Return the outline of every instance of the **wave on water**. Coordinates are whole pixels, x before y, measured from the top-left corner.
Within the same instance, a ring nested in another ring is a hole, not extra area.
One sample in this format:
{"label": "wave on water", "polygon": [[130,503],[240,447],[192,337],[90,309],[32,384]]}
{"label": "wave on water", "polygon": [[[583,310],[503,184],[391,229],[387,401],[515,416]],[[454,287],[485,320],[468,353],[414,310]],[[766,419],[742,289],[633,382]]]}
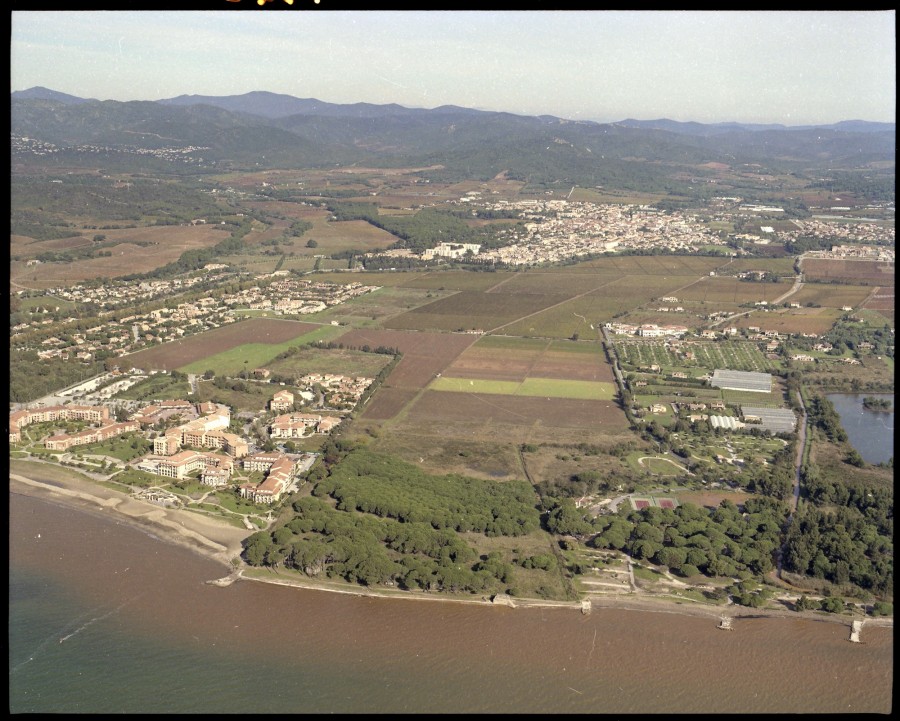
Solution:
{"label": "wave on water", "polygon": [[[58,632],[49,636],[41,642],[29,656],[27,659],[10,668],[10,674],[14,673],[22,667],[33,660],[53,641],[61,637]],[[64,632],[68,629],[72,628],[81,623],[102,607],[98,607],[81,615],[65,626],[62,630]]]}
{"label": "wave on water", "polygon": [[117,613],[123,608],[140,597],[136,596],[101,615],[85,620],[103,607],[101,606],[80,615],[61,630],[64,635],[60,636],[58,632],[47,637],[32,651],[28,658],[10,668],[10,674],[16,673],[20,668],[33,661],[51,645],[53,641],[58,639],[58,644],[65,642],[83,631],[92,625],[105,619]]}
{"label": "wave on water", "polygon": [[136,596],[121,604],[117,607],[106,613],[101,616],[95,617],[72,632],[58,639],[60,644],[73,637],[95,623],[103,620],[116,613],[139,597]]}

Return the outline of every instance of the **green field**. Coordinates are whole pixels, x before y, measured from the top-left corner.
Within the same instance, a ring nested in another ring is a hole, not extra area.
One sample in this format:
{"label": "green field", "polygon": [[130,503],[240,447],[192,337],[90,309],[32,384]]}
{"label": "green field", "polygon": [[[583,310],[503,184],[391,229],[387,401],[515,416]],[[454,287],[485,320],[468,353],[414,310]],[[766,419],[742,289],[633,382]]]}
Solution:
{"label": "green field", "polygon": [[201,374],[210,369],[218,375],[234,375],[243,370],[250,370],[263,366],[278,355],[291,347],[332,339],[346,330],[338,326],[324,326],[285,343],[276,344],[254,343],[241,345],[224,352],[216,354],[178,368],[180,372]]}
{"label": "green field", "polygon": [[524,382],[485,380],[445,377],[441,377],[431,383],[429,390],[504,395],[511,395],[535,397],[566,398],[589,400],[611,400],[615,393],[615,387],[613,383],[539,378],[526,378]]}

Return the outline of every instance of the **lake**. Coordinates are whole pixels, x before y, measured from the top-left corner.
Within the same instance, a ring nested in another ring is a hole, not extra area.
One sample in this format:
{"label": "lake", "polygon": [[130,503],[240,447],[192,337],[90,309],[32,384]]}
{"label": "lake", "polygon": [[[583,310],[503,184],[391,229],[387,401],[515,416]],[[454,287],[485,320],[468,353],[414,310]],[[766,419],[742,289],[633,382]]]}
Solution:
{"label": "lake", "polygon": [[[893,394],[868,393],[864,394],[837,394],[826,394],[840,417],[840,421],[852,445],[867,463],[877,464],[888,461],[893,455],[893,437],[894,423]],[[863,407],[864,397],[873,397],[889,400],[892,405],[890,411],[874,411]]]}

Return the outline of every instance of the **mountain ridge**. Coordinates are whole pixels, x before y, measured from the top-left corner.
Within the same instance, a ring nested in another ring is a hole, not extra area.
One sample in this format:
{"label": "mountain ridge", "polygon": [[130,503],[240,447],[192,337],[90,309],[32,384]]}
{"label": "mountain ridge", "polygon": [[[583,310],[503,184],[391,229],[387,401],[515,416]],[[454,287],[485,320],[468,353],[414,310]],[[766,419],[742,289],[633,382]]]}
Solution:
{"label": "mountain ridge", "polygon": [[[475,115],[501,113],[505,111],[488,111],[447,104],[431,108],[411,108],[394,103],[376,104],[363,102],[343,104],[267,91],[251,91],[243,94],[222,96],[191,94],[151,101],[115,101],[120,102],[151,102],[172,106],[210,105],[227,110],[273,119],[279,119],[300,114],[345,117],[380,117],[392,115],[446,114],[444,113]],[[895,131],[895,123],[849,119],[833,123],[790,125],[778,123],[748,123],[737,121],[702,123],[698,121],[678,121],[666,118],[643,120],[631,118],[607,123],[591,120],[573,120],[547,114],[517,116],[568,122],[602,125],[616,125],[647,129],[667,130],[684,134],[713,134],[735,130],[804,130],[820,128],[850,132],[866,132]],[[67,94],[40,86],[10,93],[12,100],[31,99],[54,100],[68,104],[79,104],[99,101]]]}

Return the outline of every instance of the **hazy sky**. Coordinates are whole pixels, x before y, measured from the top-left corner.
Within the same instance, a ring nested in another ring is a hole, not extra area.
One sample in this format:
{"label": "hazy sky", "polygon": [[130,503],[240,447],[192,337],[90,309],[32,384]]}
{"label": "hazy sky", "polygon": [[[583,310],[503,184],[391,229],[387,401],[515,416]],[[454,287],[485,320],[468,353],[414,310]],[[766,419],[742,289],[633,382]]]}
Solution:
{"label": "hazy sky", "polygon": [[185,94],[230,95],[262,90],[337,103],[365,102],[430,108],[445,104],[530,115],[549,114],[564,118],[615,121],[627,118],[808,124],[854,119],[894,122],[896,97],[895,11],[432,11],[266,11],[245,0],[246,11],[13,11],[11,30],[11,91],[41,86],[78,96],[108,100],[153,100]]}

